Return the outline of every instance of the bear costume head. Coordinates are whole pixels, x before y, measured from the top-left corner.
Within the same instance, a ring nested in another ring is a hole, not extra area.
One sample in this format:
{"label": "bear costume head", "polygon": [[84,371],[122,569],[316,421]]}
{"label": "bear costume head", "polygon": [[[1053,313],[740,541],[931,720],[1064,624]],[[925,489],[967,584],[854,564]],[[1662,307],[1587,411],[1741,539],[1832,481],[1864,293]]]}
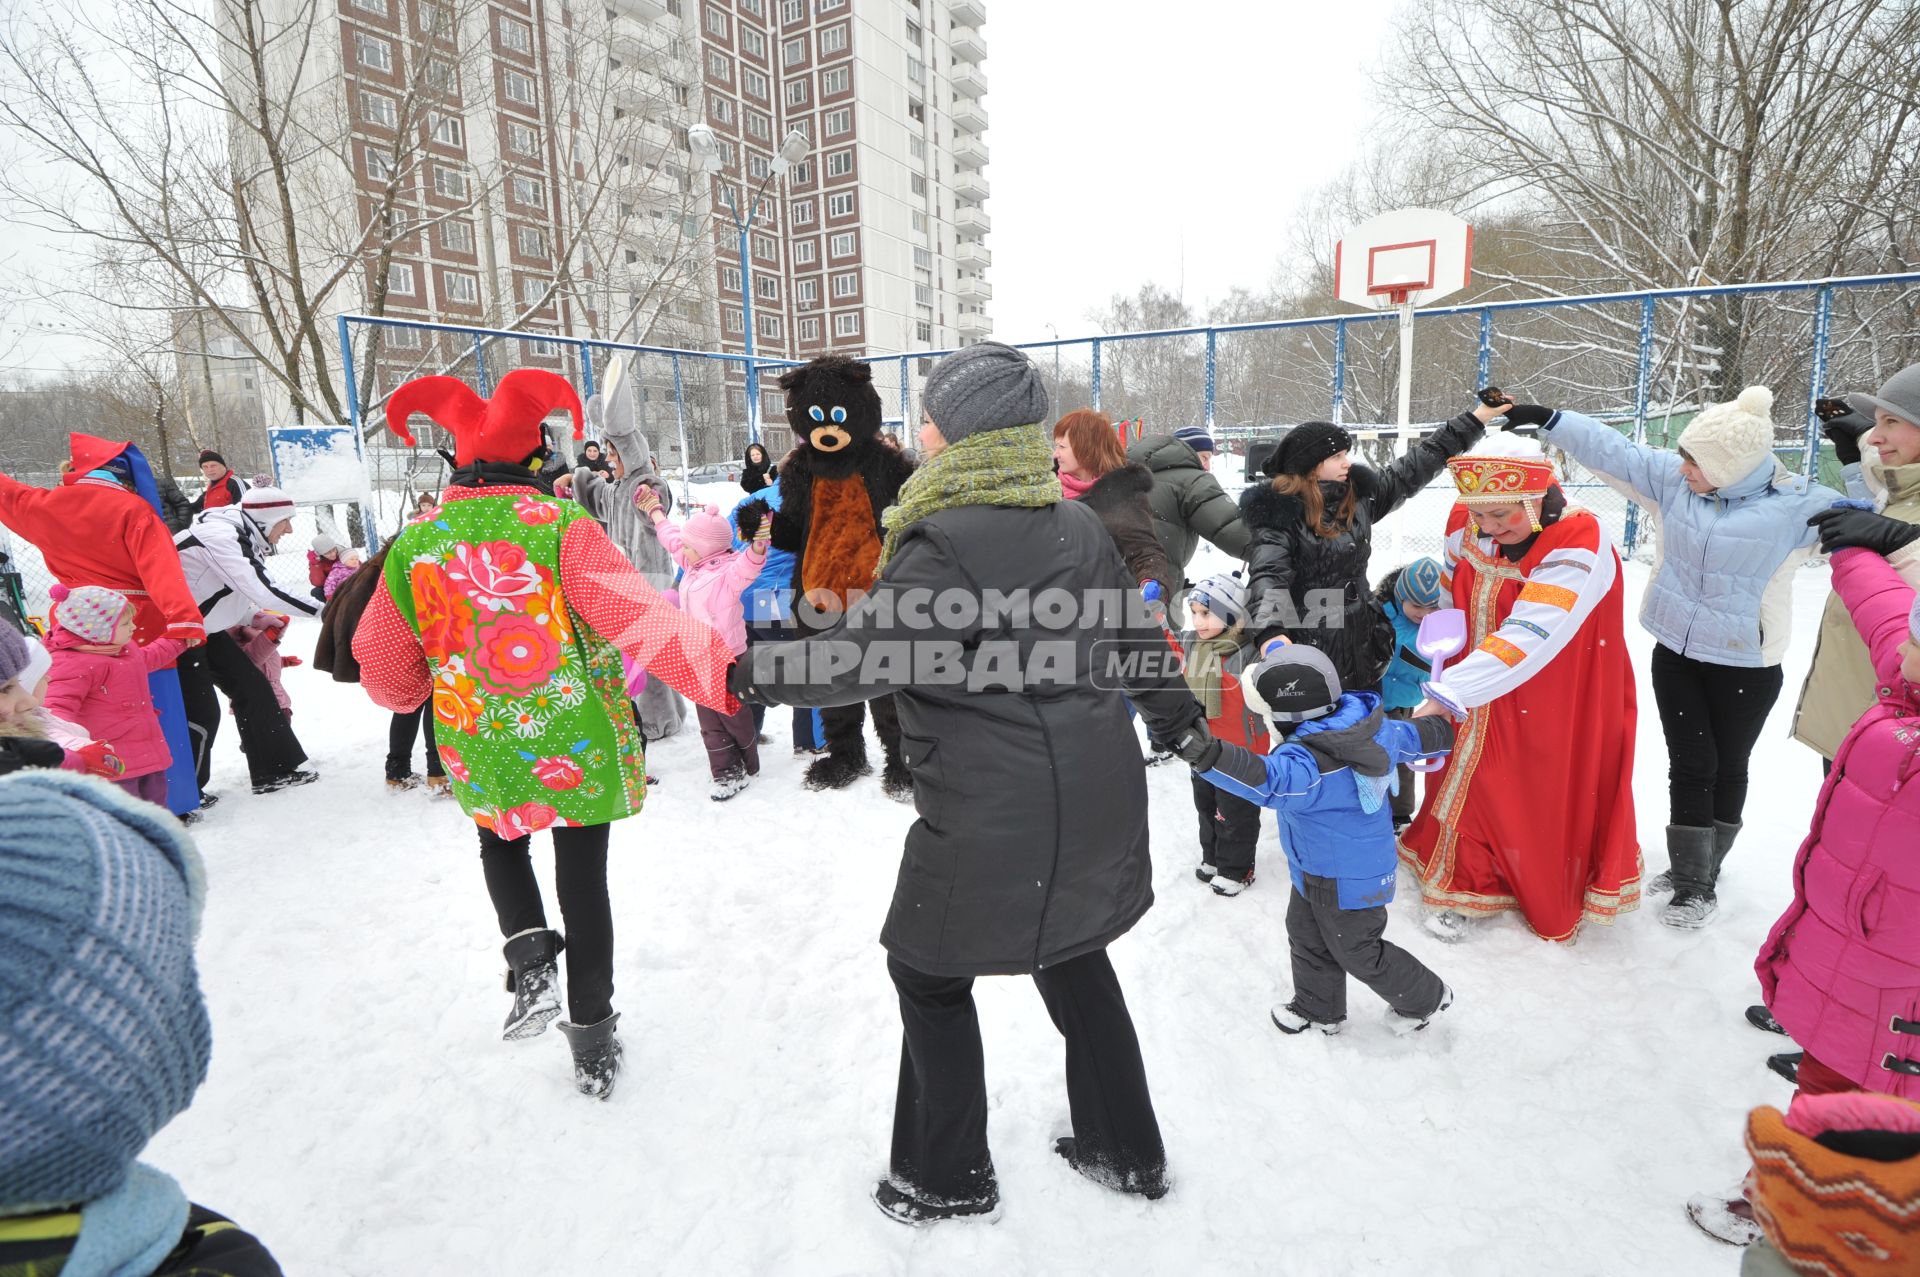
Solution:
{"label": "bear costume head", "polygon": [[795,437],[797,451],[806,459],[813,474],[828,478],[846,477],[856,472],[869,449],[877,444],[882,425],[882,408],[869,365],[839,354],[819,357],[780,376],[779,385],[787,395],[787,419]]}

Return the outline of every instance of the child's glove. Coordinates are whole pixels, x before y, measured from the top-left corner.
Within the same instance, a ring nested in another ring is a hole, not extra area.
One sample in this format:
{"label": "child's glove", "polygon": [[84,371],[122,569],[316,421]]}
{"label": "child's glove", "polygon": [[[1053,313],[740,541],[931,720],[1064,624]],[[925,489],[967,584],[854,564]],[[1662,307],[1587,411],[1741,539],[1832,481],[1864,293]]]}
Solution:
{"label": "child's glove", "polygon": [[662,503],[657,493],[649,486],[642,484],[635,491],[633,499],[635,507],[644,517],[651,518],[655,513],[660,511]]}
{"label": "child's glove", "polygon": [[1196,772],[1212,770],[1222,751],[1222,743],[1213,737],[1204,718],[1196,718],[1193,722],[1162,741],[1172,752]]}
{"label": "child's glove", "polygon": [[743,541],[764,541],[771,536],[771,510],[764,501],[752,500],[743,502],[735,509],[734,516],[735,529]]}
{"label": "child's glove", "polygon": [[1149,579],[1141,583],[1140,590],[1142,597],[1146,604],[1148,612],[1155,624],[1163,628],[1167,626],[1167,611],[1164,588],[1158,580]]}
{"label": "child's glove", "polygon": [[106,741],[92,741],[81,747],[68,751],[64,764],[66,768],[109,779],[117,779],[124,775],[125,765]]}
{"label": "child's glove", "polygon": [[297,655],[288,654],[281,657],[281,663],[283,668],[297,667],[303,664],[302,658]]}

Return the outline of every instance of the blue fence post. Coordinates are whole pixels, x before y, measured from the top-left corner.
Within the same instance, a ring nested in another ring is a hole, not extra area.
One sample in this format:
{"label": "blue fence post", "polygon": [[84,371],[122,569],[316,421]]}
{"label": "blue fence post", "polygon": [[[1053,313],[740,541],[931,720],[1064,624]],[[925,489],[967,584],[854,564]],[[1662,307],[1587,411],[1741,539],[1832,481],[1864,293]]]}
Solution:
{"label": "blue fence post", "polygon": [[1215,424],[1217,361],[1217,332],[1209,327],[1206,336],[1204,409],[1204,424],[1210,434]]}
{"label": "blue fence post", "polygon": [[484,355],[484,342],[481,335],[476,334],[473,340],[473,350],[476,386],[479,393],[484,399],[491,396],[491,390]]}
{"label": "blue fence post", "polygon": [[1331,419],[1334,424],[1343,424],[1345,391],[1347,320],[1341,319],[1335,321],[1334,354]]}
{"label": "blue fence post", "polygon": [[357,456],[360,460],[367,480],[365,492],[360,502],[362,532],[369,558],[379,550],[381,544],[377,524],[376,511],[372,501],[372,479],[361,431],[362,410],[359,397],[351,332],[347,317],[343,315],[338,318],[338,332],[342,355],[348,417]]}
{"label": "blue fence post", "polygon": [[579,344],[583,388],[585,392],[583,399],[590,399],[596,392],[595,377],[591,347],[585,340]]}
{"label": "blue fence post", "polygon": [[[1650,398],[1653,361],[1653,341],[1656,310],[1653,297],[1643,297],[1637,343],[1637,362],[1633,437],[1637,443],[1645,443]],[[1639,528],[1639,505],[1630,499],[1627,503],[1624,540],[1627,553],[1630,557],[1637,547]]]}
{"label": "blue fence post", "polygon": [[1099,339],[1094,339],[1091,343],[1091,406],[1096,410],[1100,410],[1102,394],[1102,361],[1101,357],[1102,345]]}
{"label": "blue fence post", "polygon": [[676,415],[682,462],[682,507],[690,506],[690,482],[691,458],[686,433],[686,422],[681,357],[677,353],[671,357]]}
{"label": "blue fence post", "polygon": [[1493,328],[1493,315],[1491,310],[1483,308],[1480,313],[1478,357],[1478,386],[1483,387],[1488,386],[1492,381],[1491,371]]}
{"label": "blue fence post", "polygon": [[1829,351],[1831,320],[1834,287],[1829,284],[1819,290],[1816,303],[1813,340],[1813,364],[1810,375],[1805,452],[1802,472],[1810,479],[1814,478],[1821,436],[1817,407],[1818,400],[1824,396],[1830,361]]}
{"label": "blue fence post", "polygon": [[910,408],[908,357],[903,354],[899,360],[899,393],[901,428],[901,436],[903,440],[911,437],[910,430],[911,424],[908,420]]}

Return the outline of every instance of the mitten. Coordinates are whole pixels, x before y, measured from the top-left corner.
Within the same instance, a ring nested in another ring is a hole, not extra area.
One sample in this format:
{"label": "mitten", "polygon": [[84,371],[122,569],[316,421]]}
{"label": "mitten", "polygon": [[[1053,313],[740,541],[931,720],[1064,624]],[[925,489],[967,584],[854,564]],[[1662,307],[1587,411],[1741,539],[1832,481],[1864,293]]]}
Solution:
{"label": "mitten", "polygon": [[1506,408],[1505,415],[1509,429],[1530,428],[1546,427],[1555,415],[1555,410],[1537,404],[1513,404]]}
{"label": "mitten", "polygon": [[735,509],[734,518],[735,526],[742,540],[749,541],[769,535],[771,530],[771,510],[763,500],[744,501]]}
{"label": "mitten", "polygon": [[1888,556],[1920,539],[1920,526],[1872,512],[1836,505],[1812,516],[1806,522],[1819,530],[1822,552],[1830,554],[1842,548],[1862,548],[1884,556]]}
{"label": "mitten", "polygon": [[109,743],[102,741],[92,741],[85,745],[69,751],[63,764],[66,768],[109,779],[117,779],[125,773],[125,766],[122,760],[114,753]]}
{"label": "mitten", "polygon": [[661,502],[657,493],[649,486],[643,484],[636,488],[633,499],[635,507],[645,516],[650,518],[653,513],[661,508]]}
{"label": "mitten", "polygon": [[297,667],[303,664],[302,658],[297,655],[288,654],[281,657],[281,663],[283,668]]}

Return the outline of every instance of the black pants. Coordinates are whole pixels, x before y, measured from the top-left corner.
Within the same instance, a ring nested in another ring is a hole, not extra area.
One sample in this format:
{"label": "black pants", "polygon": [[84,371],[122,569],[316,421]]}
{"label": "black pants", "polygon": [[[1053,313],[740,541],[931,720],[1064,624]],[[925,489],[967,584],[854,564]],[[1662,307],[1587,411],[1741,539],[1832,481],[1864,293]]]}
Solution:
{"label": "black pants", "polygon": [[[891,1174],[923,1195],[952,1199],[979,1197],[996,1182],[987,1140],[987,1097],[982,1044],[970,978],[927,975],[889,956],[888,968],[899,994],[903,1039],[891,1152]],[[1078,1163],[1099,1167],[1123,1179],[1132,1171],[1147,1176],[1165,1170],[1165,1153],[1151,1101],[1137,1038],[1116,975],[1103,949],[1033,973],[1033,979],[1066,1046],[1067,1089]]]}
{"label": "black pants", "polygon": [[[612,1013],[613,926],[605,874],[611,824],[590,826],[554,827],[555,883],[564,929],[568,1012],[574,1024],[596,1024]],[[529,855],[530,837],[507,841],[484,827],[479,833],[483,871],[503,938],[547,926],[546,916]]]}
{"label": "black pants", "polygon": [[181,654],[177,666],[194,751],[197,780],[203,792],[207,787],[212,748],[222,720],[218,689],[231,703],[253,786],[285,778],[308,759],[275,697],[269,680],[225,631],[210,633],[205,644]]}
{"label": "black pants", "polygon": [[1261,809],[1259,805],[1215,786],[1198,775],[1191,777],[1193,799],[1199,819],[1199,837],[1203,863],[1226,873],[1242,874],[1254,868],[1256,846],[1260,830]]}
{"label": "black pants", "polygon": [[1286,920],[1294,986],[1294,1004],[1300,1013],[1318,1022],[1336,1022],[1347,1015],[1346,984],[1348,975],[1369,987],[1395,1010],[1409,1016],[1426,1017],[1438,1009],[1445,989],[1441,979],[1406,951],[1382,938],[1388,920],[1385,906],[1354,910],[1337,908],[1334,884],[1325,879],[1309,879],[1313,901],[1296,889],[1290,895]]}
{"label": "black pants", "polygon": [[1747,795],[1749,757],[1784,682],[1780,666],[1749,668],[1713,664],[1685,657],[1661,644],[1655,646],[1651,666],[1651,681],[1668,751],[1671,824],[1709,828],[1715,821],[1739,824]]}
{"label": "black pants", "polygon": [[435,777],[444,775],[443,766],[437,751],[431,699],[415,711],[392,713],[385,773],[387,780],[402,780],[412,774],[412,751],[417,738],[424,727],[426,751],[426,774]]}

